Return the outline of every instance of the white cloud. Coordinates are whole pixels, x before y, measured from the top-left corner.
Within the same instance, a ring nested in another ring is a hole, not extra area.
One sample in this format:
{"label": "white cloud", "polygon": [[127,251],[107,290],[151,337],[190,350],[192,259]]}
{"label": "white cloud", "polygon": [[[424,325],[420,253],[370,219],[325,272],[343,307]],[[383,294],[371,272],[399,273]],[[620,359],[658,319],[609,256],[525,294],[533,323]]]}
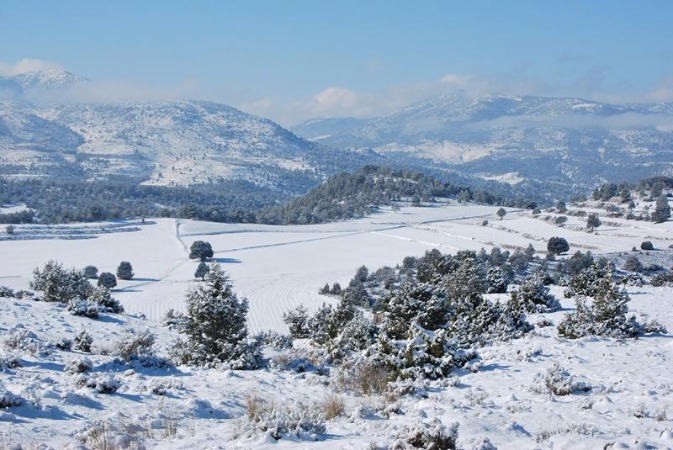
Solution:
{"label": "white cloud", "polygon": [[274,104],[272,100],[268,98],[264,98],[255,100],[247,101],[234,106],[239,109],[248,113],[263,117],[267,117],[272,110],[273,110]]}
{"label": "white cloud", "polygon": [[13,63],[8,63],[0,62],[0,75],[5,76],[13,76],[36,71],[52,69],[63,69],[62,65],[55,62],[41,60],[37,59],[25,58]]}

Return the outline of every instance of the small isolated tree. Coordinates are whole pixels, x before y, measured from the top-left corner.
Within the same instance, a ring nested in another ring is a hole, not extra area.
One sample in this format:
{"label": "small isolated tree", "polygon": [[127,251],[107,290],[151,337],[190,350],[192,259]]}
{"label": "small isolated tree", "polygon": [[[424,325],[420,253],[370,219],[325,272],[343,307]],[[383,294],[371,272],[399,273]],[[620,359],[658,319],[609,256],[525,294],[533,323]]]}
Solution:
{"label": "small isolated tree", "polygon": [[133,278],[134,274],[132,266],[130,262],[126,261],[122,261],[119,265],[117,269],[117,277],[122,280],[129,280]]}
{"label": "small isolated tree", "polygon": [[10,224],[11,225],[7,225],[5,229],[7,234],[9,235],[13,235],[15,231],[16,227],[15,226]]}
{"label": "small isolated tree", "polygon": [[590,213],[587,218],[587,227],[589,231],[593,231],[595,228],[599,227],[602,223],[599,218],[597,214],[593,213]]}
{"label": "small isolated tree", "polygon": [[84,269],[84,275],[89,279],[97,279],[98,277],[98,268],[92,265],[87,265]]}
{"label": "small isolated tree", "polygon": [[198,266],[194,274],[195,278],[199,278],[204,281],[206,275],[209,271],[210,270],[207,264],[203,261],[201,261]]}
{"label": "small isolated tree", "polygon": [[236,369],[253,369],[259,366],[259,355],[254,347],[247,343],[248,332],[246,321],[248,302],[245,298],[239,300],[232,288],[232,283],[218,264],[213,264],[205,278],[205,283],[201,283],[188,291],[186,301],[187,314],[181,323],[180,332],[186,336],[186,340],[179,340],[175,345],[172,352],[173,357],[181,363],[208,366],[224,365]]}
{"label": "small isolated tree", "polygon": [[505,209],[503,208],[499,208],[496,213],[497,216],[502,220],[503,218],[507,213]]}
{"label": "small isolated tree", "polygon": [[653,222],[658,223],[662,223],[668,220],[671,216],[670,206],[669,206],[667,197],[665,194],[661,194],[658,198],[656,202],[655,209],[651,216]]}
{"label": "small isolated tree", "polygon": [[553,237],[548,240],[547,248],[548,252],[557,255],[561,254],[568,251],[570,247],[566,239],[561,237]]}
{"label": "small isolated tree", "polygon": [[643,241],[640,246],[642,250],[644,250],[649,251],[654,250],[654,246],[651,241]]}
{"label": "small isolated tree", "polygon": [[210,243],[205,241],[199,241],[194,241],[190,248],[190,252],[189,259],[199,259],[202,261],[213,257],[214,253]]}
{"label": "small isolated tree", "polygon": [[99,275],[97,285],[101,287],[105,287],[106,288],[111,289],[117,286],[117,280],[114,274],[108,272],[104,272]]}

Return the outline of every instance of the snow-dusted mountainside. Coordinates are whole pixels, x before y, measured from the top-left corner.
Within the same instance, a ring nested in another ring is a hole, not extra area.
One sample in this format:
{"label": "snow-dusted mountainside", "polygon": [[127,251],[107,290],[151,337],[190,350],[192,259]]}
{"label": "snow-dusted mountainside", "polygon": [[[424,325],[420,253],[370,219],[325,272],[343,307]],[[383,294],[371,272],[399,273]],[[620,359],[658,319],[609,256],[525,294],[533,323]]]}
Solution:
{"label": "snow-dusted mountainside", "polygon": [[65,176],[89,179],[103,179],[121,176],[159,185],[177,184],[186,185],[226,179],[245,179],[264,185],[293,190],[293,180],[320,179],[327,173],[350,168],[366,162],[368,157],[357,152],[332,150],[300,138],[272,121],[250,115],[226,105],[200,101],[175,101],[115,104],[55,102],[56,96],[46,96],[50,101],[30,101],[36,98],[29,93],[66,90],[86,80],[63,71],[50,71],[0,78],[0,90],[16,94],[13,99],[0,103],[0,174],[20,176]]}
{"label": "snow-dusted mountainside", "polygon": [[655,174],[670,173],[673,167],[673,104],[634,104],[614,105],[573,98],[490,96],[473,99],[457,94],[432,99],[373,119],[314,119],[294,127],[293,131],[307,139],[342,148],[367,146],[382,154],[412,154],[452,165],[460,165],[461,170],[488,178],[507,177],[514,180],[529,179],[553,179],[565,184],[591,184],[601,180],[634,180]]}

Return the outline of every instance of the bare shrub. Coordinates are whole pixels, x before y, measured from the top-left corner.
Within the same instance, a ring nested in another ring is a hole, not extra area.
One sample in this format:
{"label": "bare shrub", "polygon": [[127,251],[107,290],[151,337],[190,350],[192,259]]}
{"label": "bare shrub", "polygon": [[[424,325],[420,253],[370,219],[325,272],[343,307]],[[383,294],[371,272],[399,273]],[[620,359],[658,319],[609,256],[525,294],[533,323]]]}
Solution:
{"label": "bare shrub", "polygon": [[338,371],[334,380],[337,387],[345,391],[355,392],[362,395],[367,395],[380,394],[387,391],[390,374],[389,370],[383,365],[367,363],[362,363],[349,366],[345,366]]}
{"label": "bare shrub", "polygon": [[323,401],[323,413],[326,420],[331,420],[337,417],[342,416],[345,412],[345,404],[344,400],[342,396],[334,395],[330,395]]}

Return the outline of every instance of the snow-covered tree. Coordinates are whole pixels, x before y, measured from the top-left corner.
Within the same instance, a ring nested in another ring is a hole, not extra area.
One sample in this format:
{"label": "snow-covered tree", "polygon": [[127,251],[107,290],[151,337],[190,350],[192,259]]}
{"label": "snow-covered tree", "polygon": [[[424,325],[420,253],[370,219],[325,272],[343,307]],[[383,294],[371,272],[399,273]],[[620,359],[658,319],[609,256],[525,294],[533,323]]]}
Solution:
{"label": "snow-covered tree", "polygon": [[288,327],[292,338],[308,338],[310,334],[308,327],[308,319],[309,321],[308,311],[305,306],[301,305],[290,311],[283,313],[283,321]]}
{"label": "snow-covered tree", "polygon": [[502,268],[498,267],[492,267],[488,269],[486,277],[486,282],[488,287],[487,290],[490,293],[503,293],[507,292],[508,285],[508,281],[506,276]]}
{"label": "snow-covered tree", "polygon": [[543,274],[535,273],[524,280],[517,290],[511,293],[512,299],[520,304],[523,310],[528,313],[547,313],[557,311],[562,307],[559,302],[554,296],[549,293],[549,287],[545,285]]}
{"label": "snow-covered tree", "polygon": [[237,369],[247,369],[256,368],[259,363],[258,349],[247,342],[248,334],[246,319],[248,308],[248,301],[244,298],[239,300],[228,277],[218,264],[214,264],[205,278],[205,283],[201,283],[189,290],[186,299],[187,313],[179,331],[186,336],[187,340],[180,340],[175,344],[172,354],[181,363],[210,366],[223,365]]}
{"label": "snow-covered tree", "polygon": [[59,263],[53,260],[46,263],[43,269],[36,268],[33,272],[33,279],[30,283],[30,288],[43,293],[43,300],[50,302],[59,302],[66,303],[71,300],[75,300],[87,297],[93,288],[82,271],[74,269],[66,269]]}
{"label": "snow-covered tree", "polygon": [[576,301],[576,310],[571,314],[567,314],[565,318],[558,326],[559,334],[571,338],[577,338],[589,335],[595,335],[615,337],[634,337],[640,334],[641,330],[634,317],[627,318],[628,308],[627,304],[630,299],[626,291],[622,290],[614,283],[610,277],[602,277],[597,281],[593,291],[593,301],[591,305],[587,305],[586,296],[577,296]]}

